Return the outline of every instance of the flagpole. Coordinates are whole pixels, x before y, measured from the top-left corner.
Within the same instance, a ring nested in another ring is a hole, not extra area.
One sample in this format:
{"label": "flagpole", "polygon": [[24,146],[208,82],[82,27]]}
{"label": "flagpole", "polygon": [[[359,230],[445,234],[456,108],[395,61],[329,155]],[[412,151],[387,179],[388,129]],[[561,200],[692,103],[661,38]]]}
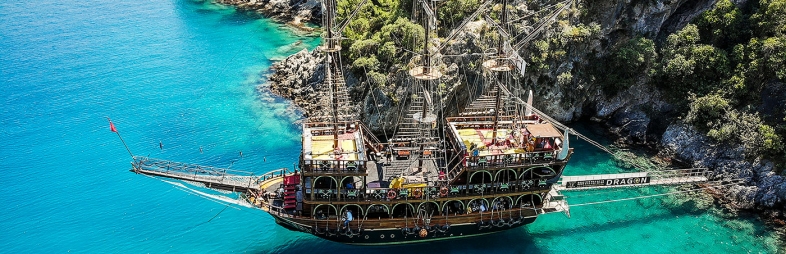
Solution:
{"label": "flagpole", "polygon": [[110,118],[108,116],[107,118],[110,124],[110,129],[111,131],[116,133],[124,146],[132,158],[132,160],[134,156],[132,153],[129,148],[124,141],[122,137],[112,123]]}

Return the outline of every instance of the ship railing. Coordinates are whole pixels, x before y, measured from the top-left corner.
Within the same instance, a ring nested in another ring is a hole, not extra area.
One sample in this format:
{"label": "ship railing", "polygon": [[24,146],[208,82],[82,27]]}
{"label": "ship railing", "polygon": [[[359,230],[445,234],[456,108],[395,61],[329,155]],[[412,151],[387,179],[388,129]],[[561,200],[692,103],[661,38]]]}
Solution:
{"label": "ship railing", "polygon": [[687,169],[658,170],[626,173],[574,176],[563,176],[558,183],[557,187],[561,189],[568,190],[595,189],[603,188],[622,187],[647,186],[656,185],[674,185],[706,182],[709,177],[709,172],[707,168],[691,168]]}
{"label": "ship railing", "polygon": [[355,200],[378,201],[417,200],[422,200],[442,198],[464,197],[510,193],[520,192],[550,190],[551,185],[544,180],[524,180],[522,181],[512,181],[500,183],[492,183],[446,186],[444,190],[437,186],[401,188],[383,188],[349,189],[322,188],[306,189],[306,198],[311,201],[336,201],[341,200],[348,201]]}
{"label": "ship railing", "polygon": [[366,173],[366,160],[336,160],[330,159],[326,160],[310,159],[305,159],[302,161],[301,168],[304,173],[354,173],[361,174]]}
{"label": "ship railing", "polygon": [[[288,174],[293,173],[287,168],[282,168],[274,170],[273,170],[263,174],[259,176],[259,182],[262,182],[270,179],[282,177],[287,175]],[[294,172],[297,173],[296,169]]]}
{"label": "ship railing", "polygon": [[359,121],[358,124],[360,128],[359,129],[364,137],[364,141],[375,153],[379,153],[383,151],[382,148],[382,142],[375,136],[373,134],[370,129],[364,123]]}
{"label": "ship railing", "polygon": [[556,155],[560,150],[558,149],[554,149],[550,150],[544,150],[528,152],[508,154],[470,156],[465,156],[464,166],[470,169],[482,169],[505,168],[539,164],[545,164],[557,162]]}

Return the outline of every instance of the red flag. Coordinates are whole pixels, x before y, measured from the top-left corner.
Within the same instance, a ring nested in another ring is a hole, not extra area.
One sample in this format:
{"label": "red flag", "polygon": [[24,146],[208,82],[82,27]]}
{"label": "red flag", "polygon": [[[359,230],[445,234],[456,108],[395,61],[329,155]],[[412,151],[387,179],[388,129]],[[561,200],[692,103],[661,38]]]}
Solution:
{"label": "red flag", "polygon": [[117,133],[117,130],[113,123],[112,124],[111,119],[109,122],[110,126],[110,130],[113,132]]}

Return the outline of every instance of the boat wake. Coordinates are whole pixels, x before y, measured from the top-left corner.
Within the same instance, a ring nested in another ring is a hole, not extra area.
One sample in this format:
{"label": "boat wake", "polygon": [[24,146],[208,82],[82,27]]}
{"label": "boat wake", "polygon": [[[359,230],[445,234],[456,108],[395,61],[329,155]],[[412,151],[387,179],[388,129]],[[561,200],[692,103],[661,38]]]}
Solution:
{"label": "boat wake", "polygon": [[229,206],[232,206],[232,208],[239,209],[238,207],[234,207],[233,205],[249,208],[254,207],[250,203],[240,198],[236,199],[229,197],[225,196],[206,193],[195,189],[190,188],[183,184],[182,183],[163,180],[162,181],[170,184],[174,186],[179,189],[184,191],[218,203]]}

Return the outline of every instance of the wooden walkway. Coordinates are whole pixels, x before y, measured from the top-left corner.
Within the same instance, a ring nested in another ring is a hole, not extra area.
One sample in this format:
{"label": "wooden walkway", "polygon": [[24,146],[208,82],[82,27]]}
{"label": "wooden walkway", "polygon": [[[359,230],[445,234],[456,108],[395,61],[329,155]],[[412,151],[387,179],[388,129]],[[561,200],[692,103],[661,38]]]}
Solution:
{"label": "wooden walkway", "polygon": [[136,156],[134,159],[132,172],[142,174],[186,181],[187,182],[196,183],[208,188],[226,190],[236,192],[245,192],[249,190],[258,190],[262,181],[266,180],[286,171],[281,169],[272,171],[266,174],[256,175],[250,172],[190,164],[175,162]]}
{"label": "wooden walkway", "polygon": [[605,174],[577,176],[563,176],[558,184],[553,187],[557,190],[562,191],[583,190],[613,188],[626,187],[639,187],[661,185],[674,185],[705,182],[708,181],[707,174],[707,170],[703,168],[695,169],[667,170],[661,171],[645,172],[614,174]]}

